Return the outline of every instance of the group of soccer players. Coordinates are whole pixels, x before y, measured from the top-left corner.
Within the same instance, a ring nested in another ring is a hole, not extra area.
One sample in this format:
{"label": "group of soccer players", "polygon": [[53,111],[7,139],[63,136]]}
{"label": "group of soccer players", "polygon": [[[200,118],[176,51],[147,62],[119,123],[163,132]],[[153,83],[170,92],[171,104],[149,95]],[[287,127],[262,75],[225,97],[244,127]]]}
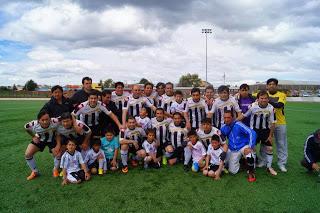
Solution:
{"label": "group of soccer players", "polygon": [[[129,161],[132,167],[141,166],[146,169],[181,163],[185,171],[201,172],[206,176],[219,179],[223,173],[229,173],[236,174],[242,166],[248,171],[248,181],[252,182],[256,180],[255,173],[255,167],[266,167],[266,171],[272,175],[277,175],[276,170],[272,168],[273,153],[272,146],[274,137],[277,145],[278,165],[280,170],[286,173],[287,149],[284,109],[286,95],[277,90],[278,79],[271,78],[267,82],[267,90],[261,90],[254,96],[249,93],[249,86],[245,84],[241,85],[238,93],[232,97],[228,87],[223,85],[218,88],[218,98],[214,96],[214,88],[210,86],[206,87],[203,95],[199,88],[192,88],[190,97],[185,99],[184,95],[180,90],[175,90],[172,83],[159,83],[155,86],[151,83],[146,83],[142,89],[139,85],[134,85],[130,93],[124,91],[124,84],[116,81],[114,92],[106,90],[99,92],[91,88],[92,78],[86,77],[82,80],[83,88],[75,93],[70,99],[63,96],[63,88],[57,85],[53,87],[51,100],[40,110],[37,119],[26,124],[25,129],[31,135],[32,139],[25,152],[25,159],[32,172],[26,179],[31,180],[40,175],[34,159],[35,152],[42,151],[47,145],[54,158],[53,177],[63,176],[63,184],[72,183],[79,183],[89,179],[92,174],[104,175],[108,170],[113,171],[120,169],[122,173],[129,173]],[[256,154],[256,145],[260,146],[258,158]]]}

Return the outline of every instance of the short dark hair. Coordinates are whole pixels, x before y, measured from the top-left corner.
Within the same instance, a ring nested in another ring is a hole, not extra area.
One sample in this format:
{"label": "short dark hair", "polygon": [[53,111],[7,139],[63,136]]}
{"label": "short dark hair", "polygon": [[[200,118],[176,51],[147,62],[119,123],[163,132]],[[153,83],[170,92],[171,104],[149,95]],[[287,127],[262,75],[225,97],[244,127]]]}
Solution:
{"label": "short dark hair", "polygon": [[162,111],[164,113],[165,112],[164,109],[159,107],[159,108],[156,109],[155,112],[160,111]]}
{"label": "short dark hair", "polygon": [[94,90],[93,90],[89,93],[89,97],[93,95],[98,97],[99,95],[98,91]]}
{"label": "short dark hair", "polygon": [[270,82],[274,82],[277,86],[278,84],[278,80],[275,78],[270,78],[267,80],[267,84],[272,83]]}
{"label": "short dark hair", "polygon": [[72,116],[70,112],[65,112],[61,114],[60,119],[60,120],[71,119],[72,119]]}
{"label": "short dark hair", "polygon": [[199,88],[195,87],[191,89],[191,94],[198,92],[200,95],[201,92]]}
{"label": "short dark hair", "polygon": [[115,133],[113,129],[112,128],[108,128],[105,130],[105,134],[108,133],[113,133],[111,134],[115,135]]}
{"label": "short dark hair", "polygon": [[104,98],[107,94],[110,95],[112,94],[110,90],[104,89],[101,93],[101,94]]}
{"label": "short dark hair", "polygon": [[213,136],[212,134],[211,140],[219,141],[220,143],[220,139],[219,135],[215,134]]}
{"label": "short dark hair", "polygon": [[98,138],[93,138],[91,144],[92,142],[92,146],[96,145],[101,146],[101,140]]}
{"label": "short dark hair", "polygon": [[121,86],[124,87],[124,83],[120,81],[119,81],[114,84],[115,89],[117,86]]}
{"label": "short dark hair", "polygon": [[149,134],[151,133],[155,135],[156,134],[154,129],[152,128],[148,128],[148,130],[147,128],[145,132],[147,136]]}
{"label": "short dark hair", "polygon": [[43,116],[46,114],[48,114],[50,118],[50,115],[47,110],[40,110],[39,114],[38,112],[37,118],[38,120]]}
{"label": "short dark hair", "polygon": [[179,115],[182,119],[182,114],[180,112],[176,112],[172,114],[174,115],[172,116]]}
{"label": "short dark hair", "polygon": [[240,90],[242,89],[246,89],[249,90],[250,88],[248,84],[245,83],[240,85]]}
{"label": "short dark hair", "polygon": [[83,85],[85,80],[93,82],[92,81],[92,79],[91,78],[86,76],[87,77],[83,77],[82,79],[82,83]]}
{"label": "short dark hair", "polygon": [[52,93],[56,90],[58,89],[59,90],[62,92],[63,92],[63,88],[59,85],[56,85],[51,88],[51,93]]}
{"label": "short dark hair", "polygon": [[71,139],[68,139],[67,144],[72,143],[76,145],[77,144],[75,140]]}
{"label": "short dark hair", "polygon": [[233,112],[230,110],[226,110],[225,109],[224,114],[228,113],[232,115],[233,115]]}
{"label": "short dark hair", "polygon": [[214,92],[214,87],[212,85],[208,85],[205,89],[205,93],[207,90],[213,90]]}
{"label": "short dark hair", "polygon": [[212,122],[210,118],[204,118],[201,122],[201,124],[212,124]]}
{"label": "short dark hair", "polygon": [[268,92],[266,90],[262,90],[258,92],[257,97],[258,99],[260,96],[267,95],[269,98]]}
{"label": "short dark hair", "polygon": [[165,86],[170,85],[173,87],[174,87],[174,84],[170,82],[167,82],[165,85]]}
{"label": "short dark hair", "polygon": [[137,121],[134,119],[136,118],[132,116],[128,116],[127,121],[130,120],[132,120]]}
{"label": "short dark hair", "polygon": [[197,136],[197,132],[193,129],[191,129],[187,134],[188,137],[193,136]]}
{"label": "short dark hair", "polygon": [[222,93],[223,91],[227,91],[225,92],[229,93],[229,87],[225,85],[222,85],[218,87],[218,93]]}
{"label": "short dark hair", "polygon": [[154,85],[150,82],[147,82],[144,84],[144,88],[146,88],[149,84],[153,89]]}
{"label": "short dark hair", "polygon": [[156,84],[156,88],[159,88],[161,85],[161,87],[165,87],[165,84],[163,82],[159,82]]}
{"label": "short dark hair", "polygon": [[175,95],[182,95],[183,97],[183,94],[181,90],[176,90],[174,94]]}

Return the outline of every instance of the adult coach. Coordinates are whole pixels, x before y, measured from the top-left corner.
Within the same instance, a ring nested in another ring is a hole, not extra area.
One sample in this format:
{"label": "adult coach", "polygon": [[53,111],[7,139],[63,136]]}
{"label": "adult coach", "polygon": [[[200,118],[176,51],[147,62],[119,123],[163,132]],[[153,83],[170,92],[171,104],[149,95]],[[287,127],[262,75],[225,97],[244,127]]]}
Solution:
{"label": "adult coach", "polygon": [[48,112],[48,113],[51,118],[56,117],[58,117],[62,115],[62,113],[67,112],[71,113],[73,110],[73,106],[71,100],[63,96],[63,89],[61,86],[57,85],[55,86],[53,86],[51,90],[52,95],[50,100],[46,103],[40,111],[44,110]]}
{"label": "adult coach", "polygon": [[78,105],[83,102],[87,101],[91,92],[93,91],[92,86],[92,79],[89,77],[84,77],[82,80],[82,89],[75,92],[71,98],[70,98],[75,107],[77,105]]}
{"label": "adult coach", "polygon": [[286,122],[284,110],[286,102],[286,95],[278,90],[278,80],[274,78],[267,79],[267,83],[266,87],[269,95],[269,103],[275,108],[276,118],[277,121],[274,133],[275,141],[277,149],[278,165],[279,169],[283,172],[287,172],[287,168],[286,167],[288,155],[287,136]]}
{"label": "adult coach", "polygon": [[315,171],[320,172],[320,168],[319,164],[316,163],[319,162],[320,162],[320,129],[319,129],[315,131],[315,132],[308,136],[305,142],[304,149],[304,158],[301,162],[301,165],[308,169],[310,171]]}

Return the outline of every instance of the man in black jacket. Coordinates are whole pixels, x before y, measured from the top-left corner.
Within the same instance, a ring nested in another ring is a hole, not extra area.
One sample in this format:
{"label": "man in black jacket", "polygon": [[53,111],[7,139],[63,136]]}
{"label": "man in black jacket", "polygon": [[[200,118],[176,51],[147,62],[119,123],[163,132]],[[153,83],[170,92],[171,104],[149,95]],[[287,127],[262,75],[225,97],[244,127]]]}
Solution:
{"label": "man in black jacket", "polygon": [[301,162],[301,165],[305,167],[310,171],[315,171],[320,172],[320,167],[318,163],[316,163],[320,161],[320,129],[318,129],[312,134],[308,136],[305,142],[304,149],[304,158]]}
{"label": "man in black jacket", "polygon": [[[82,89],[75,92],[71,98],[70,99],[74,105],[75,106],[76,106],[88,100],[89,95],[92,91],[92,79],[89,77],[84,77],[82,80]],[[100,94],[100,92],[96,90],[98,93],[99,96]]]}
{"label": "man in black jacket", "polygon": [[70,99],[67,98],[63,96],[63,89],[61,86],[57,85],[53,87],[52,88],[51,90],[52,96],[49,102],[46,103],[41,110],[45,110],[49,113],[50,117],[57,117],[61,116],[62,113],[67,112],[72,112],[73,110],[73,106],[70,100]]}
{"label": "man in black jacket", "polygon": [[[108,116],[106,114],[102,113],[101,113],[99,117],[99,123],[101,127],[101,131],[102,135],[103,138],[106,130],[111,128],[115,134],[115,136],[118,136],[119,132],[119,129],[115,122]],[[101,94],[102,102],[106,107],[106,108],[112,112],[118,117],[119,121],[121,121],[121,112],[117,107],[115,103],[116,102],[111,101],[111,91],[107,90],[103,90]]]}

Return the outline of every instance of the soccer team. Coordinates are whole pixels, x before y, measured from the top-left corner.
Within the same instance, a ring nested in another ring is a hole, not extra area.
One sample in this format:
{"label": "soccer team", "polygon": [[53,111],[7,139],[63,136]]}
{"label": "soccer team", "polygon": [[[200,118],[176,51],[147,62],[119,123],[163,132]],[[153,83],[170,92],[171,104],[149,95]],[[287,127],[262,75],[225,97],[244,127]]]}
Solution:
{"label": "soccer team", "polygon": [[223,173],[237,174],[242,167],[247,171],[249,183],[256,180],[255,171],[256,167],[265,167],[267,172],[272,175],[277,175],[276,169],[272,168],[273,154],[273,140],[277,146],[278,167],[281,172],[287,172],[286,166],[288,155],[284,107],[286,103],[286,95],[277,89],[278,81],[273,78],[267,80],[266,90],[261,90],[254,96],[249,93],[249,87],[246,83],[241,85],[238,93],[232,97],[228,87],[223,85],[218,88],[218,97],[214,98],[214,89],[211,85],[205,88],[204,94],[197,88],[191,88],[191,97],[184,99],[183,93],[178,90],[174,91],[173,84],[169,82],[165,84],[160,82],[155,86],[151,83],[145,83],[142,93],[140,85],[133,85],[131,93],[124,92],[124,83],[116,82],[114,91],[105,90],[101,92],[91,89],[92,79],[86,76],[82,80],[83,88],[75,93],[70,99],[63,96],[63,88],[58,85],[51,88],[52,96],[50,101],[45,104],[38,114],[37,119],[26,124],[25,128],[32,138],[25,152],[25,159],[32,172],[26,180],[34,179],[40,175],[33,156],[47,146],[54,157],[53,177],[63,176],[62,184],[77,183],[90,179],[91,175],[102,175],[109,171],[115,171],[121,168],[121,173],[129,173],[128,160],[133,168],[140,165],[147,169],[182,163],[185,171],[191,170],[218,180]]}

